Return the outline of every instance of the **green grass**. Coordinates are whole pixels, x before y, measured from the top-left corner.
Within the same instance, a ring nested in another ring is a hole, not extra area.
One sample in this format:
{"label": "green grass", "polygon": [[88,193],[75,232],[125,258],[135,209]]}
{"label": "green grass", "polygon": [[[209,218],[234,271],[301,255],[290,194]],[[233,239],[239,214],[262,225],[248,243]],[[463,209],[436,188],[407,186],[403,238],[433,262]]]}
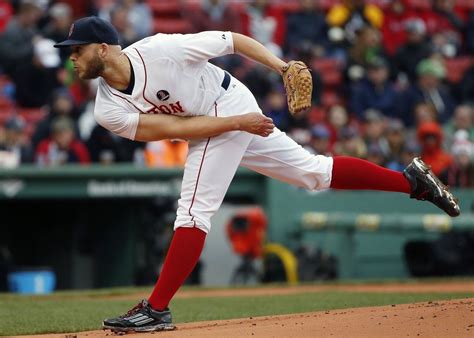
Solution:
{"label": "green grass", "polygon": [[[407,303],[424,301],[474,297],[474,293],[370,293],[332,291],[287,295],[189,298],[175,299],[171,305],[175,322],[179,323],[204,320],[213,320],[279,314],[283,314],[357,307]],[[50,296],[34,297],[4,294],[0,296],[0,336],[9,335],[70,332],[99,329],[103,318],[111,317],[123,313],[137,302],[132,301],[101,298],[106,295],[118,295],[149,290],[147,289],[128,289],[121,289],[84,292],[64,292],[56,293]]]}

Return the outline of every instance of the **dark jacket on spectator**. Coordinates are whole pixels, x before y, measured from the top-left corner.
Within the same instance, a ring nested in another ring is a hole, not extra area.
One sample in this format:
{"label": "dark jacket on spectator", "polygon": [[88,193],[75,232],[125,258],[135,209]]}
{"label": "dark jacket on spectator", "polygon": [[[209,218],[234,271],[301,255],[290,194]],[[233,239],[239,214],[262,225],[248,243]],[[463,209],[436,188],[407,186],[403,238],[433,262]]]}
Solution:
{"label": "dark jacket on spectator", "polygon": [[406,44],[401,47],[396,53],[394,60],[397,73],[402,72],[406,73],[411,82],[416,80],[416,68],[419,62],[424,59],[429,57],[432,52],[432,48],[429,42],[426,41],[420,44]]}
{"label": "dark jacket on spectator", "polygon": [[472,188],[474,187],[474,165],[471,163],[468,167],[464,168],[460,168],[456,163],[453,163],[443,174],[441,178],[446,183],[451,187]]}
{"label": "dark jacket on spectator", "polygon": [[286,50],[291,52],[299,49],[300,46],[306,42],[324,47],[328,44],[327,31],[328,28],[323,14],[317,11],[299,11],[288,16],[287,23]]}
{"label": "dark jacket on spectator", "polygon": [[33,55],[33,46],[32,39],[36,32],[35,30],[21,27],[18,23],[16,19],[12,19],[5,30],[0,36],[0,65],[7,74],[12,75],[17,67],[26,63],[30,63]]}
{"label": "dark jacket on spectator", "polygon": [[134,159],[134,154],[137,148],[143,148],[146,143],[136,142],[121,138],[99,125],[97,125],[92,131],[89,139],[86,143],[90,153],[92,162],[104,162],[106,158],[110,158],[109,161],[114,162],[132,162]]}
{"label": "dark jacket on spectator", "polygon": [[18,68],[13,77],[16,88],[15,94],[17,103],[22,107],[37,108],[44,106],[50,101],[53,91],[57,88],[61,86],[57,76],[57,69],[53,68],[44,68],[28,62],[18,67]]}
{"label": "dark jacket on spectator", "polygon": [[399,102],[401,103],[400,117],[403,121],[405,126],[412,127],[414,124],[414,108],[419,103],[425,102],[432,103],[438,110],[437,121],[441,123],[447,122],[451,117],[456,104],[448,89],[442,86],[441,85],[437,91],[437,96],[441,99],[442,109],[438,109],[438,104],[434,102],[430,94],[422,91],[418,85],[412,85],[404,91],[400,98]]}
{"label": "dark jacket on spectator", "polygon": [[474,66],[472,66],[464,75],[460,83],[459,90],[461,96],[460,98],[462,102],[471,103],[469,104],[474,104]]}
{"label": "dark jacket on spectator", "polygon": [[397,117],[398,113],[398,95],[392,83],[387,82],[383,89],[378,89],[368,80],[365,79],[354,84],[351,89],[350,101],[349,103],[351,112],[356,114],[358,118],[363,119],[365,111],[370,108],[380,110],[386,117]]}
{"label": "dark jacket on spectator", "polygon": [[470,14],[469,18],[468,22],[467,22],[465,30],[466,30],[466,43],[468,50],[472,53],[474,53],[474,11]]}

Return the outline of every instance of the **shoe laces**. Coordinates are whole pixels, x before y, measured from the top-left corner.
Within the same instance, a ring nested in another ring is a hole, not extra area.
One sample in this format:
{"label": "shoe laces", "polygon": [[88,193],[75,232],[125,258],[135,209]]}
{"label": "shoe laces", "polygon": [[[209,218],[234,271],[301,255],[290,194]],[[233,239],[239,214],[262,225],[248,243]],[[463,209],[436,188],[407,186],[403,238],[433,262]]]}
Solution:
{"label": "shoe laces", "polygon": [[129,317],[135,314],[142,309],[147,306],[147,301],[145,300],[143,300],[140,302],[131,309],[125,314],[119,317],[124,318]]}

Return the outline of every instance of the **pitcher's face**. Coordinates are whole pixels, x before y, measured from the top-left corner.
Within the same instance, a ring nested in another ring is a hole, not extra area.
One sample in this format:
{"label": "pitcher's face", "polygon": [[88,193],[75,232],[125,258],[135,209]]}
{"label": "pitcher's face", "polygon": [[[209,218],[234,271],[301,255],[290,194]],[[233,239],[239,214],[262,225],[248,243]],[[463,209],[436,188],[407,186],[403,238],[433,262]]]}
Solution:
{"label": "pitcher's face", "polygon": [[90,79],[94,79],[101,75],[105,67],[103,61],[98,52],[99,44],[86,44],[84,45],[78,45],[72,46],[72,53],[70,59],[74,65],[74,69],[77,74],[79,78],[87,80]]}

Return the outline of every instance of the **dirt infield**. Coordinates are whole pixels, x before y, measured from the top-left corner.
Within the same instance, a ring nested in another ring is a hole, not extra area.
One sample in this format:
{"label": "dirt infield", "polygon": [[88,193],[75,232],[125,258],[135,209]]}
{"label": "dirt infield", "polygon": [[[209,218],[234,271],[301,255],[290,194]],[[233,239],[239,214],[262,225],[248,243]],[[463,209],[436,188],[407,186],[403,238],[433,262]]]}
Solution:
{"label": "dirt infield", "polygon": [[[324,311],[309,313],[248,318],[179,324],[177,331],[156,333],[156,337],[225,337],[474,337],[474,298],[457,300],[428,302],[409,304]],[[184,297],[234,296],[238,294],[257,295],[308,292],[322,292],[329,290],[376,292],[474,292],[474,283],[470,281],[450,283],[362,285],[342,286],[310,286],[290,287],[229,290],[214,290],[182,291],[177,296]],[[33,337],[62,337],[67,338],[86,337],[90,338],[115,336],[108,331],[91,331],[73,334],[42,335]],[[144,337],[149,334],[139,334]]]}
{"label": "dirt infield", "polygon": [[[250,296],[260,296],[283,295],[299,294],[311,292],[339,291],[356,292],[379,292],[383,293],[390,292],[410,293],[429,292],[439,293],[444,292],[474,292],[474,283],[471,279],[470,281],[448,281],[441,283],[437,282],[413,283],[402,284],[398,283],[370,284],[332,285],[307,285],[289,286],[271,287],[223,289],[181,290],[176,294],[175,298],[219,297]],[[136,293],[138,294],[117,295],[105,297],[112,299],[134,300],[145,299],[150,295],[146,293]]]}

